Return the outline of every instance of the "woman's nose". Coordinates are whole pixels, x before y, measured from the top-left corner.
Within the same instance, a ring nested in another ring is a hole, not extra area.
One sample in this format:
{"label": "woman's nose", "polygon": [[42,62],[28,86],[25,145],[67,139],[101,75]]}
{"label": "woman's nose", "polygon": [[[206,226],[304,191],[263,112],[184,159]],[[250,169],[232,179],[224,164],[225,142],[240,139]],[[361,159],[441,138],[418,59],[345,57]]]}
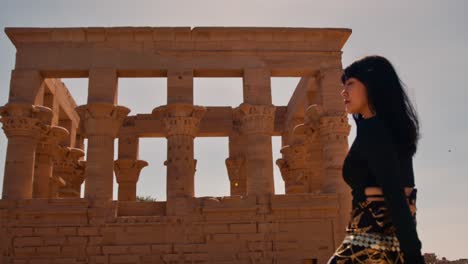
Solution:
{"label": "woman's nose", "polygon": [[344,88],[341,93],[342,96],[345,97],[345,94],[346,90]]}

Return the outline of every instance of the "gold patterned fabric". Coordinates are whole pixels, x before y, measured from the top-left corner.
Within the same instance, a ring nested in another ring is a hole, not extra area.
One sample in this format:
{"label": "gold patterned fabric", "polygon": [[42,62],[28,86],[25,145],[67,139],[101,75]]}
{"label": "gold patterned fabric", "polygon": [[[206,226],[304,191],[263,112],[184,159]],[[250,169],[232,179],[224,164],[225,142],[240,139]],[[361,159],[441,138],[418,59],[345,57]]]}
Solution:
{"label": "gold patterned fabric", "polygon": [[[332,257],[328,260],[327,264],[346,264],[363,263],[368,264],[372,263],[387,264],[400,264],[404,263],[404,254],[400,249],[398,240],[395,231],[395,227],[392,223],[386,206],[385,201],[366,201],[355,202],[351,214],[351,218],[346,228],[346,235],[343,241],[335,251]],[[416,198],[415,196],[416,190],[410,196],[408,201],[413,218],[416,224]]]}

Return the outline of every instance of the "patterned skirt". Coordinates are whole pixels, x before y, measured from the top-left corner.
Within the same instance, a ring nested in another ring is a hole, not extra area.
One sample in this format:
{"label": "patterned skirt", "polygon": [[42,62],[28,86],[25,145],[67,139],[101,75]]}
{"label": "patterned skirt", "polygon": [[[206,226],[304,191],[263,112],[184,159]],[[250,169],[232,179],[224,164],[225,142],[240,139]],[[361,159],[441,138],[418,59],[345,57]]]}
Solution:
{"label": "patterned skirt", "polygon": [[[404,263],[404,253],[400,251],[399,243],[395,231],[395,227],[391,222],[385,202],[386,201],[369,201],[364,201],[358,202],[353,207],[351,214],[351,218],[346,228],[346,235],[343,241],[335,251],[332,257],[328,260],[327,264],[350,264],[359,263],[400,264]],[[410,209],[415,223],[416,223],[416,188],[414,188],[408,199]]]}

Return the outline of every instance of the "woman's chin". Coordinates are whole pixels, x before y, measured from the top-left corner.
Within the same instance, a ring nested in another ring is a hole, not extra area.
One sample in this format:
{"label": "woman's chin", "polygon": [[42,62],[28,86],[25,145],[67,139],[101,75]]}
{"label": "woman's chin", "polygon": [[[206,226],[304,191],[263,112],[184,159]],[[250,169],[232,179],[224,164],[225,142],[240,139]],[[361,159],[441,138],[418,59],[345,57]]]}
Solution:
{"label": "woman's chin", "polygon": [[352,114],[355,112],[353,110],[348,108],[349,107],[345,107],[345,110],[347,114]]}

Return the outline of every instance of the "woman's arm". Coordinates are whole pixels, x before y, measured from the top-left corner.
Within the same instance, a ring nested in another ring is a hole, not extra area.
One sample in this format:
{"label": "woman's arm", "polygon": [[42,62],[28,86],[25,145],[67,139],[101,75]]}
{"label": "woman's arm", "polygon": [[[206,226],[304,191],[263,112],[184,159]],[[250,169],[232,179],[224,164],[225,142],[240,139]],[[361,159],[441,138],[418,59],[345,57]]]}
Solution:
{"label": "woman's arm", "polygon": [[382,189],[391,220],[396,229],[396,235],[399,241],[401,250],[404,254],[406,263],[425,263],[421,253],[421,242],[418,237],[415,223],[411,214],[404,190],[400,183],[399,174],[400,176],[399,156],[393,141],[390,130],[386,127],[382,120],[376,119],[371,122],[365,124],[363,136],[363,141],[365,141],[365,152],[368,162],[368,166],[372,175],[375,175],[376,181]]}

